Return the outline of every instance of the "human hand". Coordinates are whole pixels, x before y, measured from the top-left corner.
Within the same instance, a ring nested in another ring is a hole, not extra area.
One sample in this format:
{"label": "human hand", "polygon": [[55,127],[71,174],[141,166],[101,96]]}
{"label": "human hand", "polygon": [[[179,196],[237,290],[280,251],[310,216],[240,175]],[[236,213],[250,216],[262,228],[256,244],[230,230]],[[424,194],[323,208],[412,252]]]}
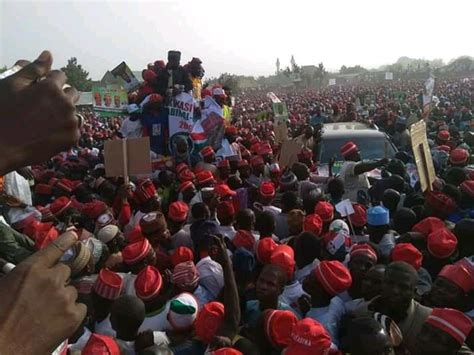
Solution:
{"label": "human hand", "polygon": [[0,161],[0,175],[19,168],[36,163],[43,162],[59,152],[66,150],[77,143],[80,137],[79,124],[75,114],[75,104],[79,97],[78,91],[71,87],[63,89],[67,79],[63,72],[51,69],[53,59],[50,52],[44,51],[34,62],[30,63],[16,73],[0,81],[0,150],[5,158]]}
{"label": "human hand", "polygon": [[230,261],[225,243],[222,237],[214,236],[213,237],[213,242],[214,242],[210,249],[210,254],[213,260],[217,262],[222,265],[226,263],[229,263]]}
{"label": "human hand", "polygon": [[147,330],[138,334],[138,335],[135,340],[135,351],[139,352],[144,350],[154,345],[154,338],[153,331],[151,330]]}
{"label": "human hand", "polygon": [[62,235],[47,247],[37,252],[18,265],[9,273],[0,280],[0,288],[7,291],[0,299],[0,348],[2,354],[51,354],[59,344],[73,334],[86,315],[87,308],[84,304],[76,303],[77,297],[77,290],[72,286],[67,286],[71,272],[69,267],[58,262],[65,251],[72,247],[78,238],[74,232],[68,232]]}
{"label": "human hand", "polygon": [[129,184],[124,184],[120,186],[119,189],[118,193],[123,202],[129,201],[127,200],[133,198],[133,189],[131,185]]}

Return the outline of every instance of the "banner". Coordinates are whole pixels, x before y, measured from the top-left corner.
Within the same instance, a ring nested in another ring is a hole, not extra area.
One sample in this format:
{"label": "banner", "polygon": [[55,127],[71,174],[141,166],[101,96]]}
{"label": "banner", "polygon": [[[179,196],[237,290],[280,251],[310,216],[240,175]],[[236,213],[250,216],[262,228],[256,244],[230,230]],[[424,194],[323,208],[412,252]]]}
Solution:
{"label": "banner", "polygon": [[172,98],[171,99],[168,107],[169,113],[169,130],[170,140],[176,134],[180,134],[189,135],[192,131],[193,125],[194,101],[193,96],[186,93],[182,93]]}
{"label": "banner", "polygon": [[430,77],[425,81],[424,86],[422,99],[423,101],[423,106],[424,110],[430,105],[432,101],[434,88],[435,82],[434,78],[430,75]]}
{"label": "banner", "polygon": [[274,119],[275,123],[289,122],[288,121],[289,117],[287,108],[286,103],[282,102],[275,103],[275,101],[272,105],[274,115]]}
{"label": "banner", "polygon": [[131,70],[125,62],[122,62],[116,67],[111,71],[115,78],[119,78],[123,80],[123,85],[125,88],[127,92],[129,92],[135,90],[140,84],[137,78],[136,78]]}
{"label": "banner", "polygon": [[98,111],[116,113],[121,113],[126,110],[128,103],[128,96],[126,91],[118,86],[114,85],[109,85],[105,87],[92,87],[93,107],[94,111]]}
{"label": "banner", "polygon": [[225,130],[224,129],[224,123],[223,112],[221,106],[211,97],[207,96],[204,101],[204,108],[202,111],[201,119],[198,121],[206,136],[207,141],[207,145],[212,146],[215,151],[221,148]]}
{"label": "banner", "polygon": [[385,80],[393,80],[393,72],[386,72],[385,75]]}
{"label": "banner", "polygon": [[329,82],[328,85],[331,86],[335,86],[336,84],[336,79],[334,78],[330,79],[329,78]]}

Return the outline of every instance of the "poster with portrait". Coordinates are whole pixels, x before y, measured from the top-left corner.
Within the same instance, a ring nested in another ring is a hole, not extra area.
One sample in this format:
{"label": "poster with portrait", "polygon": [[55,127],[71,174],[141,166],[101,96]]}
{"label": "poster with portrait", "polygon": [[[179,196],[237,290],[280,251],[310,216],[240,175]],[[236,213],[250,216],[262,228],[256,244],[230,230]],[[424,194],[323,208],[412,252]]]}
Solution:
{"label": "poster with portrait", "polygon": [[130,92],[136,89],[140,84],[137,78],[136,78],[131,70],[125,62],[122,62],[116,67],[111,71],[115,78],[119,78],[123,81],[122,84],[127,92]]}
{"label": "poster with portrait", "polygon": [[[193,122],[194,106],[194,100],[193,96],[187,93],[182,93],[170,99],[168,110],[169,114],[168,116],[170,143],[170,151],[173,152],[176,138],[180,136],[187,140],[193,130],[194,120]],[[188,146],[191,142],[191,149],[192,147],[192,140],[188,142]]]}
{"label": "poster with portrait", "polygon": [[94,111],[102,112],[117,113],[121,113],[125,111],[128,103],[128,99],[127,92],[123,89],[118,86],[109,85],[107,86],[96,86],[92,88],[92,92],[93,106]]}

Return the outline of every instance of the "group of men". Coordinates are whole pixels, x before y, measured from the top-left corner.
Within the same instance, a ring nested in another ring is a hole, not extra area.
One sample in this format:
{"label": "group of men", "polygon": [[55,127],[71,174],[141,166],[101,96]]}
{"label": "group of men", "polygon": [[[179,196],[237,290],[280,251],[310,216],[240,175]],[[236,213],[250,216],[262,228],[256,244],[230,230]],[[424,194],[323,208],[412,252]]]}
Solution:
{"label": "group of men", "polygon": [[[390,93],[394,87],[363,87],[356,89],[283,92],[279,94],[289,107],[289,138],[303,143],[296,164],[281,169],[275,158],[281,146],[276,142],[271,114],[261,121],[259,113],[271,107],[262,92],[248,92],[236,97],[231,124],[226,127],[224,138],[234,154],[228,157],[207,145],[197,155],[185,150],[167,164],[155,166],[151,177],[131,177],[131,182],[105,176],[103,141],[125,136],[121,119],[100,120],[94,113],[85,112],[79,145],[35,165],[5,174],[2,180],[0,236],[0,256],[5,280],[33,258],[57,247],[63,253],[59,264],[67,266],[66,284],[74,287],[76,300],[88,308],[80,326],[64,335],[54,353],[111,354],[373,354],[467,354],[474,345],[472,331],[474,276],[474,173],[469,167],[474,142],[467,124],[472,116],[472,88],[469,83],[453,81],[439,85],[440,103],[426,119],[437,179],[426,193],[409,175],[406,167],[413,159],[406,128],[421,115],[417,83],[398,84],[407,97],[405,102],[396,102]],[[355,142],[347,142],[339,149],[345,161],[338,176],[319,176],[317,153],[321,123],[347,120],[374,123],[391,135],[400,150],[392,160],[364,161]],[[166,66],[156,63],[155,89],[165,96],[193,90],[187,70],[173,75],[176,53],[172,53]],[[179,88],[157,78],[174,75],[190,85]],[[78,239],[62,250],[64,234],[73,231]],[[374,169],[383,169],[380,180],[368,180],[367,173]],[[352,213],[345,213],[336,206],[342,203],[351,206]],[[378,94],[374,103],[363,103],[373,92]],[[148,134],[137,129],[136,136]],[[154,109],[161,110],[160,99]]]}

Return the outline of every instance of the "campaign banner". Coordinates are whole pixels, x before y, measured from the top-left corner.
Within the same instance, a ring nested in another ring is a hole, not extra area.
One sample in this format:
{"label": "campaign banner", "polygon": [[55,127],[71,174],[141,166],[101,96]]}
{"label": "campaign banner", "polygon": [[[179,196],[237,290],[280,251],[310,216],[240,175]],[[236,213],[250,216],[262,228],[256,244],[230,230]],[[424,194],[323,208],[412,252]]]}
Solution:
{"label": "campaign banner", "polygon": [[137,78],[136,78],[131,70],[125,62],[121,62],[118,66],[114,68],[111,72],[114,76],[114,77],[119,78],[123,80],[123,85],[125,88],[127,92],[133,91],[134,90],[139,87],[140,84]]}
{"label": "campaign banner", "polygon": [[173,135],[183,133],[187,135],[191,133],[193,126],[194,100],[192,95],[186,93],[182,93],[170,99],[168,108],[169,112],[169,129],[170,137],[173,137]]}
{"label": "campaign banner", "polygon": [[214,99],[210,97],[206,97],[204,101],[204,108],[202,112],[201,118],[199,123],[203,130],[206,136],[207,141],[207,145],[212,146],[215,151],[221,148],[225,130],[224,129],[224,124],[223,111],[221,107]]}
{"label": "campaign banner", "polygon": [[96,86],[92,88],[93,106],[94,111],[114,113],[121,113],[126,110],[128,103],[128,96],[126,91],[118,86],[112,85],[106,86]]}
{"label": "campaign banner", "polygon": [[275,123],[279,123],[288,122],[289,117],[288,112],[288,110],[285,102],[273,102],[272,105],[275,121]]}
{"label": "campaign banner", "polygon": [[334,78],[330,78],[332,79],[329,79],[328,85],[331,86],[335,86],[336,84],[336,79]]}

